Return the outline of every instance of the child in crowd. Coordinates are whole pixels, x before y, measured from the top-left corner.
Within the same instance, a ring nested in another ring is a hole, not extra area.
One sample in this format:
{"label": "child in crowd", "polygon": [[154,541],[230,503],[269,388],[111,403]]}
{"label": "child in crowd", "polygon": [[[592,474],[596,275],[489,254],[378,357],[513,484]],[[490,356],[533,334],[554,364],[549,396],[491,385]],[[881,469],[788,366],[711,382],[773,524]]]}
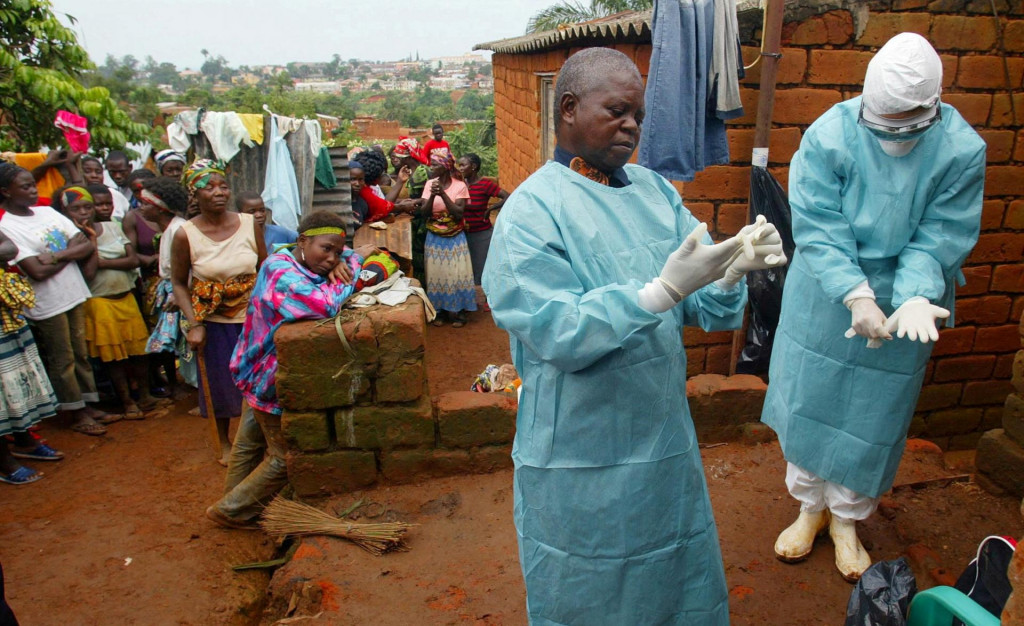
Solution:
{"label": "child in crowd", "polygon": [[186,221],[183,217],[188,203],[188,193],[182,185],[168,178],[160,178],[145,181],[141,195],[140,214],[148,221],[157,225],[161,232],[158,254],[158,271],[159,281],[154,292],[152,315],[157,319],[147,345],[147,352],[164,368],[169,384],[168,392],[173,392],[176,384],[174,373],[176,357],[181,359],[180,371],[184,380],[189,384],[196,386],[196,368],[193,353],[189,349],[180,327],[180,310],[175,301],[171,280],[171,257],[174,235]]}
{"label": "child in crowd", "polygon": [[[97,157],[89,155],[84,155],[81,159],[81,168],[84,181],[87,186],[100,185],[106,187],[104,180],[104,171],[103,166]],[[130,209],[129,201],[118,191],[112,189],[111,200],[113,208],[110,220],[121,222]],[[96,191],[91,191],[95,201],[97,196]]]}
{"label": "child in crowd", "polygon": [[0,222],[0,229],[19,249],[14,261],[27,276],[35,294],[35,306],[26,306],[25,317],[29,319],[41,348],[49,378],[60,404],[59,410],[70,412],[73,430],[91,436],[106,434],[105,424],[121,419],[88,406],[85,402],[97,402],[98,398],[85,339],[85,302],[91,295],[77,263],[94,255],[95,246],[69,219],[50,207],[36,206],[38,195],[33,177],[27,170],[8,163],[0,163],[0,207],[6,212]]}
{"label": "child in crowd", "polygon": [[104,185],[100,184],[89,184],[84,186],[93,199],[96,222],[109,222],[113,221],[114,204],[113,195],[110,189]]}
{"label": "child in crowd", "polygon": [[130,204],[133,209],[138,207],[140,196],[143,186],[143,181],[157,177],[151,170],[143,168],[132,170],[127,179],[127,186],[131,193]]}
{"label": "child in crowd", "polygon": [[[0,365],[0,436],[0,482],[11,484],[27,484],[40,479],[41,473],[19,464],[17,459],[48,461],[59,461],[65,456],[61,453],[35,438],[28,429],[57,412],[57,399],[46,373],[31,333],[22,314],[23,308],[34,306],[34,292],[26,280],[14,271],[0,268]],[[0,232],[0,261],[4,266],[18,255],[18,248]],[[12,434],[15,448],[11,450],[5,438]]]}
{"label": "child in crowd", "polygon": [[428,158],[432,158],[436,156],[444,157],[451,154],[450,144],[444,138],[444,129],[439,123],[435,123],[431,130],[432,138],[427,141],[423,144],[423,150]]}
{"label": "child in crowd", "polygon": [[[260,511],[287,482],[285,455],[287,448],[281,429],[282,408],[278,402],[275,383],[278,362],[273,336],[281,324],[298,320],[330,318],[337,314],[347,297],[353,293],[352,277],[359,271],[362,257],[345,246],[345,223],[339,216],[325,212],[316,212],[301,220],[299,239],[292,250],[284,250],[268,257],[261,267],[248,308],[242,333],[231,359],[230,368],[233,379],[251,408],[267,445],[267,456],[260,465],[239,482],[227,485],[228,491],[217,503],[207,509],[207,516],[220,525],[231,528],[249,528]],[[344,280],[333,282],[328,278],[337,276],[339,266],[345,267]],[[229,467],[228,476],[238,475],[237,468]],[[236,445],[243,443],[236,437]]]}
{"label": "child in crowd", "polygon": [[298,237],[298,233],[282,226],[268,223],[268,218],[271,214],[270,210],[265,204],[260,194],[254,191],[243,191],[236,194],[235,202],[237,210],[241,213],[252,215],[255,223],[263,227],[265,244],[268,253],[274,252],[277,247],[295,243]]}
{"label": "child in crowd", "polygon": [[[70,218],[95,246],[93,254],[81,262],[81,269],[92,296],[85,303],[85,338],[90,357],[98,359],[106,365],[115,390],[124,408],[124,418],[131,420],[144,419],[148,413],[167,406],[170,402],[151,397],[147,383],[148,363],[145,349],[149,334],[133,293],[138,263],[134,250],[117,222],[96,222],[93,198],[86,188],[72,186],[61,190],[54,199],[54,207]],[[139,402],[132,397],[131,390],[133,386],[138,390]]]}

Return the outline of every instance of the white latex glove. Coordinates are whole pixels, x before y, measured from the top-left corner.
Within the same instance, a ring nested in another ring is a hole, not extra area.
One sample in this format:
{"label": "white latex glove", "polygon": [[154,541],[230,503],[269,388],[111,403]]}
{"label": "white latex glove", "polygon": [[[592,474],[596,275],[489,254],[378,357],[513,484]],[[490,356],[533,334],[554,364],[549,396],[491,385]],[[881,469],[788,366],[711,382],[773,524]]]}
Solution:
{"label": "white latex glove", "polygon": [[762,270],[783,265],[788,261],[783,251],[782,240],[775,226],[767,221],[763,215],[758,215],[754,223],[743,228],[738,235],[743,245],[744,254],[737,258],[728,269],[723,279],[725,286],[729,287],[738,283],[747,272],[755,270]]}
{"label": "white latex glove", "polygon": [[925,343],[937,341],[939,337],[936,321],[950,317],[950,311],[941,307],[931,304],[926,298],[918,296],[909,299],[895,311],[886,324],[886,330],[890,333],[895,329],[899,338],[907,337],[912,341],[918,341]]}
{"label": "white latex glove", "polygon": [[704,244],[701,240],[707,232],[707,224],[701,223],[684,240],[680,247],[669,256],[659,277],[646,284],[639,292],[639,304],[648,311],[655,313],[667,311],[695,291],[723,277],[730,266],[743,252],[743,244],[738,235],[717,244]]}
{"label": "white latex glove", "polygon": [[851,313],[851,326],[844,335],[848,339],[858,335],[868,339],[867,348],[879,348],[882,344],[881,339],[893,339],[890,333],[886,328],[886,317],[873,298],[857,298],[847,303]]}

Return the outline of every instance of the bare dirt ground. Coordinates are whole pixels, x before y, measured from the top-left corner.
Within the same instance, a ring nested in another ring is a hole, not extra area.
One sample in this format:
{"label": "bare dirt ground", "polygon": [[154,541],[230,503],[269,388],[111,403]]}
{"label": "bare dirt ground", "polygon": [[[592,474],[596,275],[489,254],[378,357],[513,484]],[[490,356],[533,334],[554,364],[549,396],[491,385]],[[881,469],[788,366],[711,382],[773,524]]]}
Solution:
{"label": "bare dirt ground", "polygon": [[[322,615],[299,623],[342,624],[525,624],[524,595],[511,518],[511,473],[448,478],[419,485],[379,488],[319,505],[339,511],[359,498],[381,505],[358,509],[357,515],[397,518],[421,524],[410,533],[410,552],[374,557],[338,539],[309,539],[278,573],[263,615],[267,574],[231,572],[231,565],[271,558],[275,545],[260,533],[221,530],[203,518],[203,510],[220,495],[223,469],[214,462],[206,422],[186,414],[195,402],[184,401],[166,418],[113,424],[106,438],[88,438],[47,422],[42,434],[69,457],[61,463],[33,465],[47,473],[42,481],[23,487],[0,485],[0,560],[4,567],[9,601],[24,626],[78,624],[204,625],[273,623],[291,610],[291,617]],[[831,543],[822,539],[808,562],[791,567],[773,559],[773,539],[796,515],[797,507],[784,492],[782,460],[777,445],[727,445],[702,451],[721,538],[734,624],[841,624],[851,587],[833,571]],[[861,537],[876,560],[912,553],[921,587],[931,586],[944,569],[957,575],[970,559],[980,539],[990,533],[1024,536],[1018,500],[992,497],[966,482],[894,490],[880,513],[861,526]],[[480,312],[463,329],[429,327],[427,364],[433,393],[466,389],[486,364],[508,362],[508,339]],[[897,484],[964,472],[944,465],[942,457],[925,447],[905,458]]]}

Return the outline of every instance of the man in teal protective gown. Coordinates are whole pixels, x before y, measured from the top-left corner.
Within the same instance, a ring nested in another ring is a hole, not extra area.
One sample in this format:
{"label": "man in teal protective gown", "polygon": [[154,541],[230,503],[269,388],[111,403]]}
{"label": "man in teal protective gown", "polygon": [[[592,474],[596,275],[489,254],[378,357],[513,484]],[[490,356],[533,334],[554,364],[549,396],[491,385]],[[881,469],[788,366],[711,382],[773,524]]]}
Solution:
{"label": "man in teal protective gown", "polygon": [[746,299],[745,272],[785,263],[778,233],[761,219],[727,241],[715,245],[666,179],[645,168],[627,163],[636,146],[644,113],[644,87],[636,66],[622,52],[594,47],[569,57],[556,83],[556,156],[526,180],[507,200],[496,226],[482,281],[497,325],[510,333],[512,357],[522,380],[515,444],[514,514],[531,624],[642,624],[719,625],[728,623],[727,590],[716,530],[686,398],[686,359],[681,330],[687,324],[713,331],[740,327]]}

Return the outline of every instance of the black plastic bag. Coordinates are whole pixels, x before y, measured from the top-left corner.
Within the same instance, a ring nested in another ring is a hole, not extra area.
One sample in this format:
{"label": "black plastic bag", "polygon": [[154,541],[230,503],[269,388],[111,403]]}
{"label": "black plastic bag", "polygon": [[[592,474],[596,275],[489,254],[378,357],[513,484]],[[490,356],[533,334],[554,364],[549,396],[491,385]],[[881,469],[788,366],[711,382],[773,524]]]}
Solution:
{"label": "black plastic bag", "polygon": [[[767,373],[776,329],[778,324],[787,268],[783,267],[750,272],[746,275],[750,312],[746,342],[737,362],[737,373],[760,375]],[[752,166],[751,173],[749,214],[751,222],[758,215],[764,215],[768,221],[776,226],[782,239],[784,251],[788,259],[792,260],[795,247],[792,233],[791,216],[787,194],[775,178],[764,167]]]}
{"label": "black plastic bag", "polygon": [[902,626],[906,624],[906,618],[910,604],[917,591],[916,580],[906,558],[901,558],[894,560],[877,562],[867,569],[858,581],[849,601],[844,626]]}

